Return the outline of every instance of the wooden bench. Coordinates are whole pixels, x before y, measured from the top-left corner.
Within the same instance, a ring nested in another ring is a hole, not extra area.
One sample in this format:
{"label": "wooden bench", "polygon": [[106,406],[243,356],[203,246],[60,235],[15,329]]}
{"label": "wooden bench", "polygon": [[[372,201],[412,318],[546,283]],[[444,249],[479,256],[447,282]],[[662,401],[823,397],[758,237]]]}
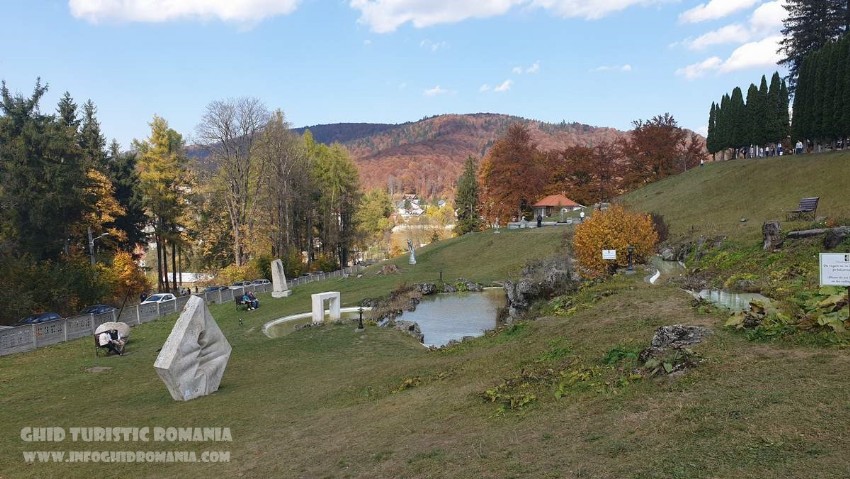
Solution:
{"label": "wooden bench", "polygon": [[243,301],[243,296],[241,295],[235,295],[234,300],[236,304],[237,309],[242,309],[247,310],[249,306],[247,302]]}
{"label": "wooden bench", "polygon": [[812,220],[814,220],[819,200],[819,197],[810,197],[808,198],[802,198],[799,203],[798,207],[794,210],[788,212],[788,219],[792,220],[796,218],[804,218],[810,216]]}

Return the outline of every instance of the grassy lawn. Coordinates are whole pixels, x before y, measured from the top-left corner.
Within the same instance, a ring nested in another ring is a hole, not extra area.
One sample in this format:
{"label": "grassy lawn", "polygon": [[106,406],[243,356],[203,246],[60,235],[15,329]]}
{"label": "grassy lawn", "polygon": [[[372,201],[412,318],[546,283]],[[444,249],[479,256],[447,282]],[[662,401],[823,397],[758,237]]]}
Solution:
{"label": "grassy lawn", "polygon": [[[429,351],[402,333],[371,326],[357,334],[352,324],[308,328],[271,341],[259,331],[265,321],[308,310],[311,292],[341,291],[343,306],[354,306],[363,298],[380,296],[405,283],[463,278],[489,284],[515,275],[528,260],[564,252],[566,227],[479,233],[448,240],[417,250],[417,266],[407,265],[407,255],[396,259],[400,274],[378,275],[374,266],[361,276],[299,286],[290,298],[276,300],[261,294],[261,309],[238,313],[231,303],[210,308],[234,349],[218,393],[186,403],[173,401],[151,367],[177,316],[168,317],[134,328],[126,357],[95,357],[91,341],[74,341],[0,359],[0,477],[193,477],[416,478],[420,477],[505,478],[850,478],[850,413],[845,379],[850,375],[850,361],[843,347],[820,347],[785,341],[748,341],[744,335],[721,327],[728,315],[712,308],[695,307],[690,296],[671,284],[647,285],[639,274],[586,285],[575,295],[555,299],[537,309],[534,321],[521,322],[447,349]],[[723,234],[748,247],[759,242],[761,222],[794,207],[802,196],[821,196],[818,216],[850,218],[850,206],[841,205],[841,182],[850,166],[842,154],[745,161],[708,165],[628,196],[630,204],[664,214],[676,235]],[[26,443],[19,433],[23,427],[229,427],[233,442]],[[655,328],[672,324],[704,325],[714,331],[705,342],[693,348],[701,363],[683,376],[655,378],[635,375],[633,354],[648,346]],[[185,464],[24,463],[22,452],[38,450],[227,451],[230,462]],[[741,263],[754,272],[768,262],[785,267],[780,257],[731,250],[713,258],[721,266]],[[777,290],[794,280],[771,271]],[[112,368],[99,374],[85,371],[92,365]],[[802,262],[810,251],[795,251]]]}
{"label": "grassy lawn", "polygon": [[786,213],[796,208],[801,198],[819,196],[820,200],[816,216],[835,221],[850,219],[850,204],[846,200],[847,180],[850,176],[850,152],[836,152],[757,159],[744,159],[712,163],[649,185],[624,196],[623,201],[637,210],[661,213],[669,224],[672,236],[727,236],[748,240],[760,240],[762,223],[769,220],[780,220],[784,231],[807,228],[811,223],[806,221],[786,222]]}

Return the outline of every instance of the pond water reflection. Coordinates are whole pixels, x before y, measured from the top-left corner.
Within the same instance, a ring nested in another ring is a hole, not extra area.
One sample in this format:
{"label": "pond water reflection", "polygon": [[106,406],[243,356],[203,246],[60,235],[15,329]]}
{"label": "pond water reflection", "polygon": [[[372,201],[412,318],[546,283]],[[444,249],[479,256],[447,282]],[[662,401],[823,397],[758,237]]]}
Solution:
{"label": "pond water reflection", "polygon": [[498,309],[506,305],[506,298],[503,288],[487,288],[484,292],[476,293],[439,294],[424,297],[415,311],[403,313],[399,319],[416,322],[424,336],[424,345],[440,347],[453,340],[460,340],[464,337],[469,336],[476,337],[481,336],[488,330],[495,329]]}
{"label": "pond water reflection", "polygon": [[717,305],[725,307],[733,311],[739,311],[748,310],[751,301],[760,301],[763,305],[767,306],[770,302],[769,298],[757,293],[733,293],[723,290],[711,290],[705,289],[697,293],[691,293],[696,297],[704,299]]}

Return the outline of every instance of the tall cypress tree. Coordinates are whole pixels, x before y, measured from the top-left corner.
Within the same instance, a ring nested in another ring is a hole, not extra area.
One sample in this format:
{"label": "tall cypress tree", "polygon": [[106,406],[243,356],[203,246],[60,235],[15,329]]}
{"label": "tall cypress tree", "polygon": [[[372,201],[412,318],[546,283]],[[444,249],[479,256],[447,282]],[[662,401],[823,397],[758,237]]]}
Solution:
{"label": "tall cypress tree", "polygon": [[724,94],[721,99],[720,106],[717,113],[717,117],[716,126],[718,134],[718,141],[717,145],[719,149],[728,149],[733,147],[731,132],[732,128],[730,119],[731,101],[729,94]]}
{"label": "tall cypress tree", "polygon": [[717,110],[715,102],[712,102],[710,109],[708,122],[706,142],[706,147],[709,153],[713,155],[720,149],[717,146],[717,132],[716,128]]}
{"label": "tall cypress tree", "polygon": [[779,143],[783,140],[782,117],[781,80],[778,72],[774,72],[771,78],[770,85],[768,89],[768,101],[770,116],[766,130],[767,142]]}
{"label": "tall cypress tree", "polygon": [[731,128],[730,132],[731,146],[737,149],[746,146],[747,142],[747,123],[746,108],[741,87],[734,87],[730,100],[730,124]]}
{"label": "tall cypress tree", "polygon": [[759,106],[758,116],[756,120],[758,127],[756,137],[758,145],[765,145],[774,140],[769,136],[769,126],[773,119],[775,113],[771,107],[767,82],[763,74],[760,84],[757,95]]}
{"label": "tall cypress tree", "polygon": [[759,145],[761,134],[759,130],[762,115],[762,111],[758,88],[752,83],[748,89],[745,108],[746,118],[745,133],[746,131],[745,141],[746,145]]}
{"label": "tall cypress tree", "polygon": [[457,210],[457,223],[455,229],[456,233],[459,235],[478,230],[480,226],[479,199],[479,189],[477,179],[478,174],[476,161],[473,157],[469,156],[465,162],[464,169],[458,180],[455,201],[455,207]]}

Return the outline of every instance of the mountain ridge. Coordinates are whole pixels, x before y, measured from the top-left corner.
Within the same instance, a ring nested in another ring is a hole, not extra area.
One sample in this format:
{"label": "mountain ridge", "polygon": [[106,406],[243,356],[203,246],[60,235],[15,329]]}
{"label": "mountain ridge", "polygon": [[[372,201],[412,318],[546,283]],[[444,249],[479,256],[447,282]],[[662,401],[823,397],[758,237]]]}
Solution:
{"label": "mountain ridge", "polygon": [[316,125],[292,129],[298,135],[310,130],[315,141],[327,144],[338,142],[348,149],[359,170],[361,183],[364,189],[385,188],[392,194],[414,192],[426,198],[451,197],[465,160],[470,156],[480,160],[512,123],[521,123],[527,126],[533,140],[541,150],[561,149],[576,145],[590,145],[604,141],[613,141],[629,134],[611,127],[597,127],[575,122],[554,124],[510,115],[491,113],[473,113],[469,114],[442,114],[399,124],[345,123]]}

